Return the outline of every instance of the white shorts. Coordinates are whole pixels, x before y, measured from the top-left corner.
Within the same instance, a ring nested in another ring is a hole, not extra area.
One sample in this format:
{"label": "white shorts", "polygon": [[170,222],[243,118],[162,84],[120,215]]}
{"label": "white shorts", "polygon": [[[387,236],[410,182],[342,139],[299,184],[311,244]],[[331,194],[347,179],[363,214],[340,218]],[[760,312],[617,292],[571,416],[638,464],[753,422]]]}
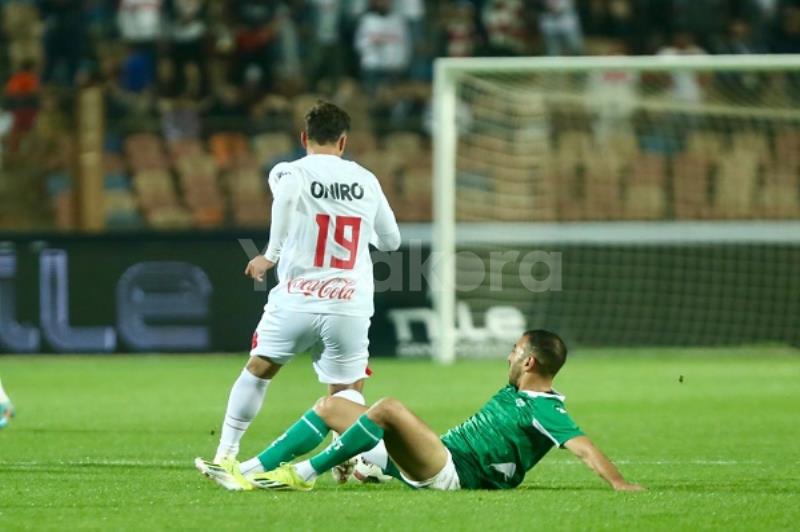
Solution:
{"label": "white shorts", "polygon": [[286,364],[298,353],[306,351],[320,341],[323,347],[322,352],[314,354],[313,365],[321,383],[330,384],[350,384],[367,377],[368,351],[368,332],[371,318],[295,312],[267,307],[253,335],[250,355],[264,357],[278,364]]}
{"label": "white shorts", "polygon": [[400,471],[403,480],[412,487],[416,489],[428,489],[446,491],[453,491],[461,489],[460,482],[450,451],[447,450],[448,456],[447,461],[442,470],[431,478],[424,481],[416,481],[408,478]]}

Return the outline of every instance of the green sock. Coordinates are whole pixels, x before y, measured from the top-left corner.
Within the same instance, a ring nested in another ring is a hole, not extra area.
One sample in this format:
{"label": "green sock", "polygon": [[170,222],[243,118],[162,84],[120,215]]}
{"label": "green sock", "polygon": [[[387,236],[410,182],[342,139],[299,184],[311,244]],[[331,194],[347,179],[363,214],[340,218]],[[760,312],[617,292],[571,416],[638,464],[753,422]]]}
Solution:
{"label": "green sock", "polygon": [[270,446],[257,456],[265,471],[270,471],[278,467],[281,463],[290,461],[299,456],[312,450],[323,441],[330,429],[318,414],[312,409],[308,411],[281,436],[273,442]]}
{"label": "green sock", "polygon": [[389,458],[387,462],[387,466],[384,468],[382,470],[384,474],[391,476],[396,479],[403,481],[402,477],[398,468],[390,458]]}
{"label": "green sock", "polygon": [[366,414],[362,414],[353,425],[342,434],[339,439],[333,442],[324,450],[310,459],[311,466],[319,475],[328,470],[364,451],[371,449],[383,438],[384,430],[368,418]]}

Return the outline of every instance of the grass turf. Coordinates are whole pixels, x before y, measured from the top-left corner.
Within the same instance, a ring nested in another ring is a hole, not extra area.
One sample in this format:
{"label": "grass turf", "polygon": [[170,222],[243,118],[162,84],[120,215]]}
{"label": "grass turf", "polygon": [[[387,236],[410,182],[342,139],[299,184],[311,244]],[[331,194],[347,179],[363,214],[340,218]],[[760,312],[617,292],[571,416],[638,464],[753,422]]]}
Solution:
{"label": "grass turf", "polygon": [[[229,388],[245,359],[237,356],[0,357],[0,375],[19,412],[9,428],[0,431],[0,529],[165,529],[371,530],[750,529],[796,529],[800,514],[800,451],[797,443],[800,397],[800,360],[796,351],[772,347],[707,350],[582,350],[569,361],[557,383],[574,418],[630,479],[647,485],[650,491],[639,494],[614,493],[566,451],[552,451],[515,491],[442,493],[411,490],[394,481],[383,486],[335,485],[327,475],[312,493],[230,493],[201,477],[192,467],[193,456],[212,456]],[[462,362],[448,369],[425,362],[374,359],[372,365],[376,373],[367,388],[368,399],[390,394],[402,399],[437,431],[443,431],[475,411],[505,380],[505,364],[500,361]],[[306,359],[288,365],[270,387],[266,405],[243,441],[241,457],[251,457],[295,419],[323,392]]]}

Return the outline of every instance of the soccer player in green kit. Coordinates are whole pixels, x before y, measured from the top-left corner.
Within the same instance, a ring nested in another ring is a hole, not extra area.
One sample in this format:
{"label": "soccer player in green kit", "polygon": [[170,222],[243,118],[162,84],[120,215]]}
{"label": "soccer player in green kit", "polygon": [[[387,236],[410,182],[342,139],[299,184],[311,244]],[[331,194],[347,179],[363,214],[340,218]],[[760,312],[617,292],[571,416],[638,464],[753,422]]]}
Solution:
{"label": "soccer player in green kit", "polygon": [[[527,471],[536,465],[550,449],[557,446],[568,449],[616,490],[637,491],[645,489],[640,485],[627,482],[616,468],[578,427],[564,409],[564,398],[552,389],[552,381],[566,360],[567,350],[563,341],[555,334],[544,330],[532,330],[524,333],[508,355],[509,383],[493,396],[475,415],[440,437],[397,399],[385,398],[368,408],[338,397],[324,397],[260,455],[237,466],[224,467],[208,462],[203,473],[231,490],[270,489],[311,490],[318,475],[359,454],[366,460],[381,467],[385,473],[400,479],[412,487],[445,490],[468,489],[504,489],[516,487],[522,482]],[[341,437],[311,459],[295,464],[285,462],[313,450],[330,430],[339,431]],[[382,446],[375,447],[382,438],[386,444]]]}

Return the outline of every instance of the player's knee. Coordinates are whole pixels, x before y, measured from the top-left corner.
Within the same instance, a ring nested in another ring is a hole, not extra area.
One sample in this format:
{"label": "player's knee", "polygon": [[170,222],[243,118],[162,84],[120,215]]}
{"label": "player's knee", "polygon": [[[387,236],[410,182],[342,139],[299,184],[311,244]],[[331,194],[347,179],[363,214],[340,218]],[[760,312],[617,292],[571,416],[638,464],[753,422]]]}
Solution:
{"label": "player's knee", "polygon": [[387,397],[379,400],[368,410],[367,414],[370,419],[380,425],[385,426],[391,423],[392,419],[405,410],[405,406],[397,399],[391,397]]}
{"label": "player's knee", "polygon": [[257,356],[251,356],[246,365],[247,371],[256,377],[263,379],[270,379],[274,377],[282,367],[280,365],[265,357]]}
{"label": "player's knee", "polygon": [[334,400],[331,396],[325,396],[318,399],[315,404],[313,408],[314,412],[322,418],[325,419],[331,414],[333,410]]}
{"label": "player's knee", "polygon": [[364,384],[364,380],[362,379],[353,383],[347,384],[329,384],[329,391],[330,395],[334,395],[343,391],[352,390],[361,393],[363,389]]}

